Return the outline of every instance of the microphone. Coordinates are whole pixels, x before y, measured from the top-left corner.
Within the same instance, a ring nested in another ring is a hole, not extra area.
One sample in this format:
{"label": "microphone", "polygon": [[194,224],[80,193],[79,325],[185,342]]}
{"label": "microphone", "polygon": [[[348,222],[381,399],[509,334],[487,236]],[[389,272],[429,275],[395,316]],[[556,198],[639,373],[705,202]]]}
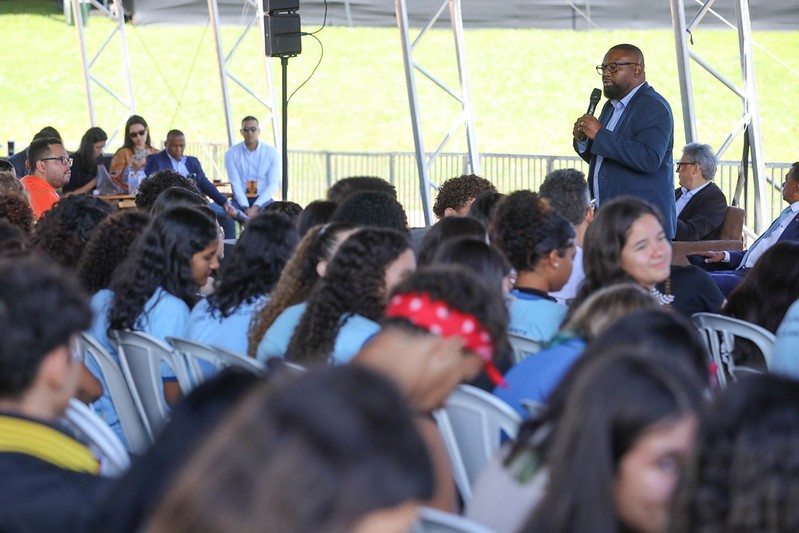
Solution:
{"label": "microphone", "polygon": [[596,108],[601,98],[601,89],[595,88],[591,93],[589,105],[586,114],[594,116]]}

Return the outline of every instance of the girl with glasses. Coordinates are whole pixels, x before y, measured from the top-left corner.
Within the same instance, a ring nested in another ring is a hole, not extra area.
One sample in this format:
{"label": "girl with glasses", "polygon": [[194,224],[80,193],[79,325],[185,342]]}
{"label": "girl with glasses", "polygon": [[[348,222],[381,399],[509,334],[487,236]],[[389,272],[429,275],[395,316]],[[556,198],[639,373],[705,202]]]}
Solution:
{"label": "girl with glasses", "polygon": [[147,156],[159,152],[151,144],[149,129],[147,123],[143,117],[133,114],[127,121],[125,129],[126,133],[123,145],[115,154],[110,165],[110,172],[112,180],[118,185],[127,191],[127,184],[123,177],[127,168],[134,173],[144,169],[146,162]]}

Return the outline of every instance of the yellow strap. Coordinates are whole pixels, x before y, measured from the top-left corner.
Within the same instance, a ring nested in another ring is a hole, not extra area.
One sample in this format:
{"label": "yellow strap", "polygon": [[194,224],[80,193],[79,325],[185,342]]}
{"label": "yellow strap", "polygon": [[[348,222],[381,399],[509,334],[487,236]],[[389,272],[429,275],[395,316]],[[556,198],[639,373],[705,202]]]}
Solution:
{"label": "yellow strap", "polygon": [[57,430],[48,426],[25,419],[4,416],[0,416],[0,452],[14,452],[29,455],[63,468],[74,471],[98,474],[99,470],[99,463],[90,450],[85,446]]}

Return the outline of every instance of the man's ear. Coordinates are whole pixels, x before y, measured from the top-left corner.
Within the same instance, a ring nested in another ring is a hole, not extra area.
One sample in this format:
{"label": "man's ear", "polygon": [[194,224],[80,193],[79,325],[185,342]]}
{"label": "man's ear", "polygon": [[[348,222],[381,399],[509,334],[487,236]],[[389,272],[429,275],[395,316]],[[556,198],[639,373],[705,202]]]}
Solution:
{"label": "man's ear", "polygon": [[450,207],[446,207],[444,211],[444,217],[457,216],[458,214],[456,210]]}
{"label": "man's ear", "polygon": [[593,206],[589,205],[586,210],[585,220],[587,224],[590,224],[593,220],[595,214],[595,210]]}
{"label": "man's ear", "polygon": [[65,380],[67,380],[72,362],[69,350],[66,346],[59,346],[48,352],[42,360],[35,380],[53,390],[59,390],[64,386]]}

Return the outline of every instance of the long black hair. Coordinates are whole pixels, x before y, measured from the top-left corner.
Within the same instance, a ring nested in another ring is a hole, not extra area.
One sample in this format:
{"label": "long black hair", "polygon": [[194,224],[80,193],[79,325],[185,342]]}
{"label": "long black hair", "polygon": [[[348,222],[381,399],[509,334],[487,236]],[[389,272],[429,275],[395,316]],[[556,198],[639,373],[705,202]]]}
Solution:
{"label": "long black hair", "polygon": [[405,251],[410,249],[410,242],[407,236],[399,231],[386,228],[364,228],[347,239],[341,246],[327,268],[325,277],[321,279],[311,294],[305,311],[288,345],[285,359],[302,364],[325,363],[332,352],[341,324],[341,318],[348,313],[358,314],[376,322],[382,316],[387,299],[385,281],[385,269]]}
{"label": "long black hair", "polygon": [[105,131],[98,127],[92,127],[86,131],[81,140],[79,148],[76,154],[83,169],[87,174],[92,175],[96,174],[96,169],[100,158],[95,157],[94,146],[97,142],[107,141],[108,137]]}
{"label": "long black hair", "polygon": [[273,213],[261,213],[252,219],[247,225],[220,271],[220,278],[215,284],[215,291],[206,299],[212,315],[218,314],[228,318],[242,304],[251,303],[272,290],[277,282],[283,269],[300,239],[291,219],[284,215]]}
{"label": "long black hair", "polygon": [[198,299],[198,287],[191,274],[191,260],[193,255],[203,250],[219,237],[218,227],[211,211],[188,207],[176,207],[162,213],[154,218],[134,246],[125,262],[115,273],[111,286],[114,296],[109,312],[110,329],[132,329],[144,309],[146,303],[159,287],[183,301],[191,308]]}

